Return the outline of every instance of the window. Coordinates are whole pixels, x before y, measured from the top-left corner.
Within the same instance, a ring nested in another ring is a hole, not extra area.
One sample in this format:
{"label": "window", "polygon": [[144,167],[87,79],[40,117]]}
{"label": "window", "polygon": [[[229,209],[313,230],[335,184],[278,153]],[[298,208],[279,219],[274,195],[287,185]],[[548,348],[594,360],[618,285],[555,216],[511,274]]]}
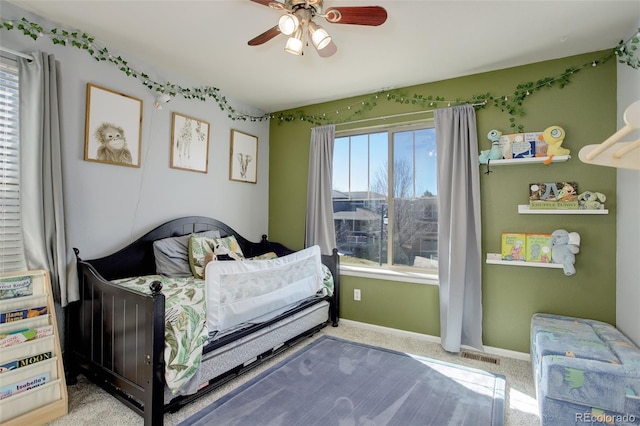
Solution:
{"label": "window", "polygon": [[419,127],[399,127],[368,133],[340,134],[335,138],[333,170],[333,206],[337,246],[342,256],[341,263],[377,267],[419,269],[423,272],[437,273],[437,175],[435,127],[423,125]]}
{"label": "window", "polygon": [[0,256],[0,273],[14,271],[26,270],[20,215],[20,189],[19,156],[19,83],[18,71],[15,62],[4,58],[0,58]]}

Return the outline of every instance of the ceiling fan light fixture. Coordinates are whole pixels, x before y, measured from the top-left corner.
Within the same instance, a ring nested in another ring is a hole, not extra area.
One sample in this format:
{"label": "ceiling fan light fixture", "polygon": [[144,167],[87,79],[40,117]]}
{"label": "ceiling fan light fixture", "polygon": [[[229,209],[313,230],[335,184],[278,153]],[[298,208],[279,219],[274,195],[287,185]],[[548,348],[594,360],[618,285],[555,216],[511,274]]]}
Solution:
{"label": "ceiling fan light fixture", "polygon": [[287,41],[284,50],[289,53],[300,56],[302,53],[303,47],[302,36],[302,32],[301,28],[298,28],[295,33],[295,34],[290,37]]}
{"label": "ceiling fan light fixture", "polygon": [[292,35],[299,28],[300,24],[299,17],[289,13],[284,15],[279,19],[278,26],[280,32],[286,35]]}
{"label": "ceiling fan light fixture", "polygon": [[332,39],[331,37],[325,29],[318,25],[313,22],[309,22],[309,31],[311,35],[311,39],[313,43],[317,50],[321,50],[328,46]]}

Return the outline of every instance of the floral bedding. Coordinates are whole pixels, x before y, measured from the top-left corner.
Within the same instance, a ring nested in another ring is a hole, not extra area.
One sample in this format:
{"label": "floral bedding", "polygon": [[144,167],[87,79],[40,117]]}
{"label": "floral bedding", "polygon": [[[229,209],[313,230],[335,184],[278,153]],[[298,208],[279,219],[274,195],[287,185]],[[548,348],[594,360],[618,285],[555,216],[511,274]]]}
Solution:
{"label": "floral bedding", "polygon": [[200,366],[203,346],[207,341],[208,335],[206,324],[205,281],[194,277],[180,278],[170,278],[160,275],[149,275],[140,277],[117,280],[115,283],[134,290],[145,293],[151,293],[149,286],[153,281],[159,281],[163,284],[162,291],[165,296],[165,380],[172,394],[177,394],[180,390],[193,376]]}

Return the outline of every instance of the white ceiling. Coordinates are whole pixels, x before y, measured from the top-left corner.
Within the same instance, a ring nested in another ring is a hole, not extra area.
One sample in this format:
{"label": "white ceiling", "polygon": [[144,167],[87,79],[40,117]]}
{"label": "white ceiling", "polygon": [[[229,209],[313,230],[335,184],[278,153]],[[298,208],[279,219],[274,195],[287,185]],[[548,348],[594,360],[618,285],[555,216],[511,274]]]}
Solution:
{"label": "white ceiling", "polygon": [[[46,1],[10,0],[16,5],[43,17],[62,27],[81,30],[93,35],[98,42],[128,59],[131,66],[141,71],[131,59],[143,61],[171,70],[198,84],[217,87],[223,95],[270,112],[394,88],[447,79],[615,47],[620,40],[631,36],[640,19],[640,0],[492,1],[325,0],[325,7],[376,5],[384,7],[388,13],[387,21],[378,27],[331,24],[320,18],[315,18],[332,36],[338,48],[337,53],[329,58],[320,58],[312,46],[306,47],[304,56],[299,57],[283,52],[286,36],[280,35],[262,46],[249,47],[247,41],[277,24],[281,12],[247,0],[106,1],[102,0]],[[189,81],[175,83],[189,86]]]}

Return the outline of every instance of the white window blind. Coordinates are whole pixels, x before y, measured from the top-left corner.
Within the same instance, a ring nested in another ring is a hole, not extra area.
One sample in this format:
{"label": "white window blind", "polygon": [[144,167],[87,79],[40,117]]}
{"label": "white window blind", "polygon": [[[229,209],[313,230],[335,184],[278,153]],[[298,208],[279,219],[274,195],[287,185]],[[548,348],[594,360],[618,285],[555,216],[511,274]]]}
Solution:
{"label": "white window blind", "polygon": [[0,273],[15,271],[26,270],[22,230],[20,216],[20,181],[19,158],[20,149],[19,142],[19,81],[18,70],[14,61],[4,58],[0,58],[0,257]]}

